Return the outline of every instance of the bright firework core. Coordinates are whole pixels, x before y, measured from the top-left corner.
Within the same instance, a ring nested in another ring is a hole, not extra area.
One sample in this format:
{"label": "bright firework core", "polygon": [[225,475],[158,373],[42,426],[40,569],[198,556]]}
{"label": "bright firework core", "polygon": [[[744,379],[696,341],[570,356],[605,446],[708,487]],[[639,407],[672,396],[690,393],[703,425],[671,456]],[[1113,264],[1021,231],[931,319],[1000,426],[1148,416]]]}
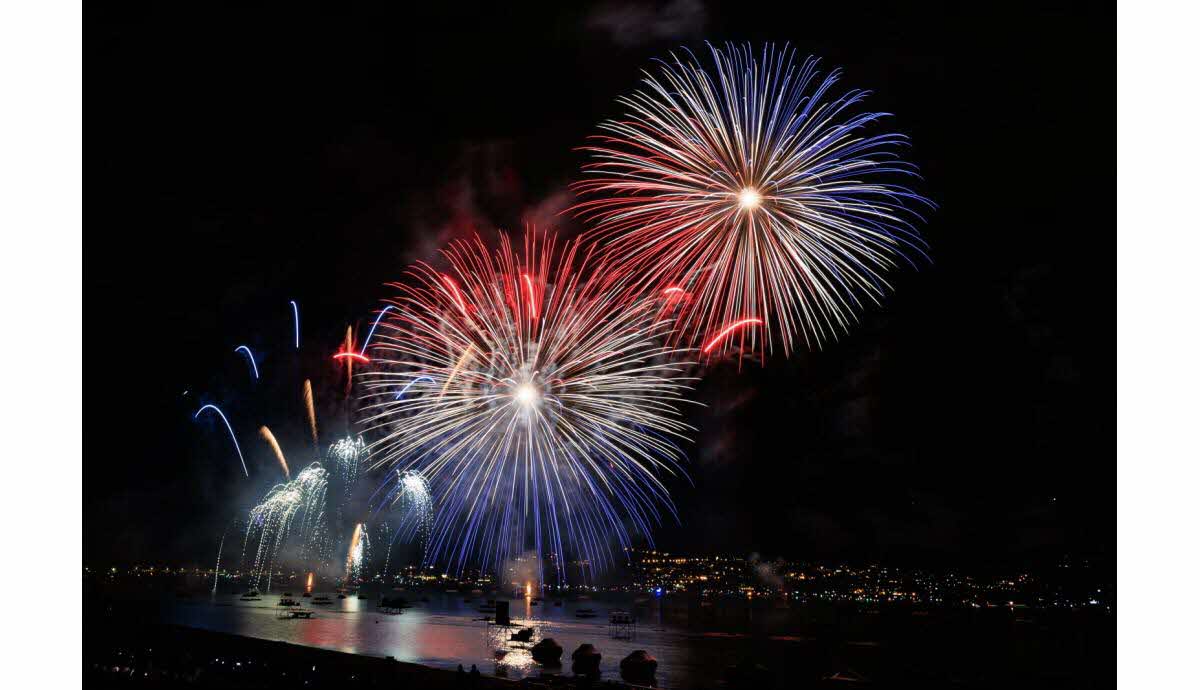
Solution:
{"label": "bright firework core", "polygon": [[540,397],[536,388],[530,383],[524,383],[517,386],[514,393],[514,397],[515,401],[524,407],[531,407],[535,405]]}
{"label": "bright firework core", "polygon": [[757,208],[761,205],[762,199],[761,194],[755,189],[751,187],[744,187],[738,195],[739,204],[740,208],[744,210],[751,211]]}

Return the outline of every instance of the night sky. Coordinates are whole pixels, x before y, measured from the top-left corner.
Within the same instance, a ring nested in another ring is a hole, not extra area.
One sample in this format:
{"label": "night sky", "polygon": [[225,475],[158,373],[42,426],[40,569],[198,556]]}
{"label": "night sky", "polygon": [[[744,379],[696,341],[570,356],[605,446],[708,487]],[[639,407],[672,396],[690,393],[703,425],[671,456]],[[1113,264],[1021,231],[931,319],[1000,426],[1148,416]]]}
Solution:
{"label": "night sky", "polygon": [[[531,9],[451,6],[433,13],[315,16],[299,9],[218,11],[202,3],[153,13],[110,7],[88,9],[86,153],[84,563],[210,563],[223,525],[274,481],[273,461],[254,433],[265,422],[278,435],[294,466],[304,458],[299,382],[313,376],[327,439],[337,430],[336,366],[330,359],[348,322],[361,327],[409,261],[430,258],[447,239],[552,224],[567,236],[582,229],[564,210],[585,155],[576,150],[602,119],[620,114],[615,98],[632,90],[651,59],[680,46],[703,50],[703,41],[785,41],[845,71],[841,85],[874,90],[868,107],[897,114],[888,126],[913,137],[910,157],[926,178],[918,189],[940,205],[924,229],[933,262],[893,274],[896,293],[825,351],[713,370],[698,387],[691,480],[671,485],[683,520],[657,533],[659,546],[680,551],[981,568],[1045,565],[1066,557],[1109,563],[1115,554],[1114,413],[1112,194],[1113,19],[1005,4],[983,15],[783,3],[783,8],[681,1]],[[246,481],[223,429],[190,418],[203,402],[220,402],[237,428],[253,478]],[[259,354],[264,379],[255,385],[234,348],[243,343]],[[289,298],[301,303],[303,349],[294,355]]]}

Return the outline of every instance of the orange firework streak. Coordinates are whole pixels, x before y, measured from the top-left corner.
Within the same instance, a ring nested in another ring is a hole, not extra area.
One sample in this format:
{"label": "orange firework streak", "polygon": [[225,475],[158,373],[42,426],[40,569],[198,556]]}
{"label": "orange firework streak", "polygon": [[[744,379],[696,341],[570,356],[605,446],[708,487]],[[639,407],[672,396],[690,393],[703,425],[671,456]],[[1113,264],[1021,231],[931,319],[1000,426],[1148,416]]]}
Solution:
{"label": "orange firework streak", "polygon": [[467,361],[471,354],[473,349],[473,343],[468,343],[462,354],[447,379],[438,397],[444,396],[455,377],[460,370]]}
{"label": "orange firework streak", "polygon": [[313,393],[312,389],[311,380],[305,379],[303,386],[303,399],[305,404],[313,442],[315,447],[319,448],[317,424],[316,419]]}
{"label": "orange firework streak", "polygon": [[353,558],[361,539],[362,530],[363,524],[357,524],[348,550],[345,567],[346,571],[345,579],[348,583],[353,565]]}
{"label": "orange firework streak", "polygon": [[309,572],[307,576],[306,591],[312,592],[313,585],[314,572]]}
{"label": "orange firework streak", "polygon": [[271,446],[282,468],[286,478],[290,480],[290,469],[283,453],[276,439],[271,431],[265,425],[260,428],[260,434],[265,441]]}

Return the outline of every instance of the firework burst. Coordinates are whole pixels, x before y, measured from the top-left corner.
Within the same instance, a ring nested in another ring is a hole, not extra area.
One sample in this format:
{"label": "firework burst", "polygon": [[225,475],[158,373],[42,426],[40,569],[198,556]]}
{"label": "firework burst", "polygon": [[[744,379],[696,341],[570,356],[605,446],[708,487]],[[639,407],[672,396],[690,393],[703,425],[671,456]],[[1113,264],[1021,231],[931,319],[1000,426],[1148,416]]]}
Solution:
{"label": "firework burst", "polygon": [[428,555],[461,569],[472,561],[494,566],[533,547],[538,553],[575,554],[598,570],[612,564],[612,541],[629,547],[632,532],[647,535],[660,520],[662,507],[674,512],[662,475],[677,473],[683,456],[675,442],[689,430],[677,417],[689,380],[680,376],[679,351],[664,345],[670,323],[659,318],[659,306],[647,301],[616,302],[606,277],[583,272],[587,262],[574,242],[558,253],[553,239],[539,241],[529,234],[522,256],[505,237],[494,255],[478,240],[453,243],[444,253],[452,268],[446,275],[422,263],[409,270],[411,282],[394,286],[400,291],[371,345],[372,363],[359,379],[365,392],[361,409],[368,432],[379,437],[371,446],[374,467],[392,466],[401,473],[416,471],[438,498]]}
{"label": "firework burst", "polygon": [[[255,544],[254,557],[250,570],[250,581],[256,589],[266,575],[265,586],[269,589],[274,565],[283,547],[294,537],[299,543],[299,555],[302,561],[313,553],[322,539],[325,528],[324,507],[328,483],[327,473],[317,462],[300,472],[296,479],[273,487],[259,504],[250,511],[243,548],[243,560],[248,546]],[[295,524],[297,516],[301,517],[299,525]]]}
{"label": "firework burst", "polygon": [[584,198],[574,211],[596,223],[593,236],[601,242],[615,272],[634,294],[658,294],[676,319],[680,341],[700,347],[707,358],[733,350],[769,352],[777,339],[789,355],[800,338],[811,348],[846,331],[867,302],[877,303],[891,288],[883,275],[911,254],[923,255],[924,245],[914,226],[920,219],[914,208],[933,205],[905,185],[916,176],[915,166],[899,160],[897,152],[908,144],[903,134],[867,132],[888,114],[861,110],[868,91],[834,92],[838,70],[822,75],[814,58],[797,63],[793,49],[767,46],[756,56],[748,46],[731,46],[710,48],[714,68],[707,72],[689,51],[685,59],[675,57],[642,81],[646,88],[618,101],[627,109],[624,119],[601,124],[602,134],[587,149],[593,157],[576,189]]}

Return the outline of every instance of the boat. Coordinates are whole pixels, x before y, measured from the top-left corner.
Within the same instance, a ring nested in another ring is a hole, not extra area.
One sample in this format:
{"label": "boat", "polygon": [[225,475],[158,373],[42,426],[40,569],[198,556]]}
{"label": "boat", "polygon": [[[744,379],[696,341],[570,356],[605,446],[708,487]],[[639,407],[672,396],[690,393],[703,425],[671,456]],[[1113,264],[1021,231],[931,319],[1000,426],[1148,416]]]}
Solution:
{"label": "boat", "polygon": [[520,642],[525,643],[530,642],[533,636],[534,632],[533,628],[522,628],[518,632],[510,634],[509,640],[515,642]]}
{"label": "boat", "polygon": [[311,610],[291,608],[280,608],[276,614],[276,618],[282,620],[286,619],[290,620],[301,619],[311,619],[315,613]]}
{"label": "boat", "polygon": [[299,607],[301,603],[293,599],[286,596],[279,601],[279,607]]}
{"label": "boat", "polygon": [[631,613],[621,610],[611,610],[609,613],[610,624],[619,625],[629,625],[634,624],[635,620]]}
{"label": "boat", "polygon": [[598,616],[595,610],[590,608],[583,608],[577,610],[575,614],[576,618],[594,618]]}
{"label": "boat", "polygon": [[328,596],[323,595],[313,598],[313,605],[330,605],[332,602]]}
{"label": "boat", "polygon": [[301,596],[304,598],[311,598],[312,596],[313,595],[309,592],[304,592]]}

